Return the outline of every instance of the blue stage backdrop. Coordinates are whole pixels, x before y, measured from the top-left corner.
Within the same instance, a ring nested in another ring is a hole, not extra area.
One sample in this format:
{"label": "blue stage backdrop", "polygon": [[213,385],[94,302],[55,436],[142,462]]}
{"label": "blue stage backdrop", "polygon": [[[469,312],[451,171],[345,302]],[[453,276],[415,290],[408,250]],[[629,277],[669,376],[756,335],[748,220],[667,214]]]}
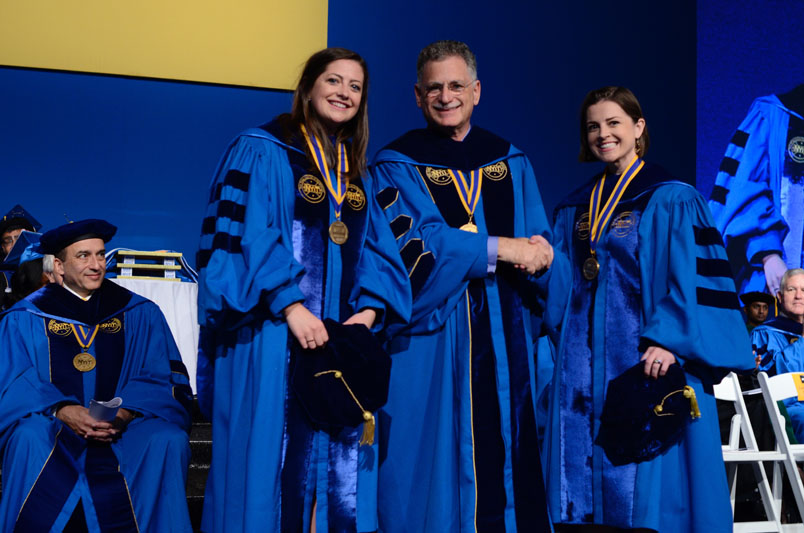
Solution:
{"label": "blue stage backdrop", "polygon": [[[631,87],[643,103],[653,142],[648,156],[681,178],[692,182],[695,170],[696,50],[696,3],[686,1],[670,3],[620,2],[614,7],[589,1],[560,3],[467,1],[459,5],[330,0],[328,44],[353,48],[365,56],[370,66],[371,155],[405,130],[424,125],[412,95],[417,51],[433,40],[446,38],[466,40],[478,55],[482,94],[474,122],[507,137],[528,154],[536,170],[548,211],[566,194],[598,171],[598,166],[578,163],[578,106],[588,90],[612,83]],[[144,249],[175,249],[194,259],[209,181],[222,151],[238,131],[263,122],[290,107],[289,92],[0,67],[0,174],[3,184],[0,212],[20,202],[45,225],[45,230],[73,218],[104,217],[121,227],[113,245]]]}
{"label": "blue stage backdrop", "polygon": [[708,199],[720,164],[732,135],[745,117],[753,100],[760,96],[785,93],[804,82],[804,17],[801,3],[787,0],[707,0],[698,4],[698,29],[697,170],[698,187]]}

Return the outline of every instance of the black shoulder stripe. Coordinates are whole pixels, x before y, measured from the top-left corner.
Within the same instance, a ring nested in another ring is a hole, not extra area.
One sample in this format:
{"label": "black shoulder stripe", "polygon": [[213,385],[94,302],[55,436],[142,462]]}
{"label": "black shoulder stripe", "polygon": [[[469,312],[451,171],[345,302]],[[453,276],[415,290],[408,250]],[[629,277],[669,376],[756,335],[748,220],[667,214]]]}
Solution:
{"label": "black shoulder stripe", "polygon": [[249,187],[250,175],[233,169],[228,171],[223,181],[224,185],[233,187],[247,193]]}
{"label": "black shoulder stripe", "polygon": [[204,217],[202,224],[202,235],[207,235],[214,234],[216,227],[216,217],[212,216]]}
{"label": "black shoulder stripe", "polygon": [[399,193],[397,188],[393,187],[387,187],[376,194],[376,200],[383,210],[387,209],[389,207],[395,203],[398,198]]}
{"label": "black shoulder stripe", "polygon": [[711,227],[703,227],[693,226],[695,242],[698,246],[723,245],[723,240],[721,235],[717,228]]}
{"label": "black shoulder stripe", "polygon": [[726,200],[729,190],[724,187],[715,184],[711,193],[710,198],[713,201],[718,203],[722,205],[726,205]]}
{"label": "black shoulder stripe", "polygon": [[394,235],[397,240],[404,235],[411,229],[412,225],[412,217],[405,215],[398,215],[390,224],[391,229]]}
{"label": "black shoulder stripe", "polygon": [[719,171],[725,172],[733,177],[735,175],[738,169],[739,165],[739,161],[735,159],[728,157],[724,157],[719,168]]}
{"label": "black shoulder stripe", "polygon": [[739,147],[744,147],[746,146],[749,135],[747,132],[741,130],[737,130],[733,136],[730,142],[735,145]]}
{"label": "black shoulder stripe", "polygon": [[216,233],[213,238],[212,248],[199,250],[197,257],[197,265],[199,269],[206,267],[213,251],[218,250],[222,250],[228,253],[240,253],[242,252],[240,236],[235,236],[224,233]]}
{"label": "black shoulder stripe", "polygon": [[171,372],[178,373],[183,375],[189,379],[189,375],[187,370],[185,366],[182,361],[178,360],[170,360],[169,363]]}
{"label": "black shoulder stripe", "polygon": [[218,203],[216,215],[219,218],[228,218],[232,221],[242,223],[245,219],[245,213],[246,209],[243,205],[227,200],[222,200]]}
{"label": "black shoulder stripe", "polygon": [[740,307],[738,298],[736,293],[731,291],[722,291],[698,287],[696,288],[697,298],[697,303],[700,305],[717,308],[726,309],[739,309]]}
{"label": "black shoulder stripe", "polygon": [[407,271],[409,274],[419,257],[423,252],[423,242],[419,239],[412,239],[405,244],[400,250],[400,254]]}
{"label": "black shoulder stripe", "polygon": [[705,259],[698,257],[696,259],[696,270],[698,275],[709,277],[723,277],[732,278],[732,273],[730,265],[727,260],[721,259]]}
{"label": "black shoulder stripe", "polygon": [[413,299],[417,296],[426,282],[435,265],[435,259],[432,253],[428,251],[418,257],[417,261],[413,266],[413,268],[409,275]]}

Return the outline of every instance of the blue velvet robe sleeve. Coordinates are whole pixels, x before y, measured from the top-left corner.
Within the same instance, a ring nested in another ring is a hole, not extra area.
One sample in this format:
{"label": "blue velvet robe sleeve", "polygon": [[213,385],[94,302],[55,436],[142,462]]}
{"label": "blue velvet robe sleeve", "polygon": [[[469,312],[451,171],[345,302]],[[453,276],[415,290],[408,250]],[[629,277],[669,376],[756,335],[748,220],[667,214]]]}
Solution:
{"label": "blue velvet robe sleeve", "polygon": [[23,312],[10,312],[0,322],[0,343],[3,347],[4,361],[0,368],[0,436],[0,449],[4,444],[8,429],[21,418],[32,413],[44,413],[62,402],[79,403],[77,397],[63,394],[56,386],[40,377],[35,358],[37,347],[32,333],[36,327],[43,328],[41,320],[34,320],[33,315]]}
{"label": "blue velvet robe sleeve", "polygon": [[783,333],[764,326],[755,327],[751,334],[751,341],[756,352],[762,359],[760,370],[773,373],[804,372],[804,343],[800,339],[791,343]]}
{"label": "blue velvet robe sleeve", "polygon": [[192,392],[189,386],[189,379],[182,363],[180,353],[164,316],[156,305],[149,301],[133,308],[126,313],[126,355],[117,391],[117,395],[123,399],[122,407],[139,412],[146,417],[160,418],[177,425],[189,432],[191,423],[190,412],[192,401]]}
{"label": "blue velvet robe sleeve", "polygon": [[[641,336],[643,349],[650,345],[658,345],[672,352],[687,371],[696,374],[706,383],[718,383],[732,369],[752,369],[754,365],[746,330],[743,323],[733,281],[723,245],[706,204],[692,187],[679,184],[663,185],[655,192],[643,215],[645,221],[640,226],[640,261],[645,317]],[[729,332],[718,336],[712,332]],[[667,287],[665,292],[656,288]],[[647,292],[644,287],[653,287]]]}
{"label": "blue velvet robe sleeve", "polygon": [[782,172],[786,129],[787,113],[775,95],[756,99],[728,146],[717,176],[709,204],[717,227],[721,232],[737,271],[744,279],[738,279],[738,288],[742,292],[754,290],[763,291],[765,287],[762,258],[769,254],[783,254],[783,241],[789,229],[782,215],[778,194]]}
{"label": "blue velvet robe sleeve", "polygon": [[377,190],[375,180],[368,174],[362,181],[368,200],[369,217],[362,251],[351,299],[355,312],[370,307],[378,311],[374,329],[378,330],[388,324],[403,324],[409,320],[412,298],[405,268],[400,257],[394,236],[375,197]]}
{"label": "blue velvet robe sleeve", "polygon": [[447,225],[433,201],[413,162],[398,160],[381,161],[385,156],[380,153],[381,162],[375,165],[372,172],[379,193],[387,195],[395,194],[395,200],[389,205],[380,205],[389,223],[401,216],[411,217],[411,229],[397,240],[400,250],[407,245],[416,246],[419,240],[422,248],[419,258],[407,272],[410,277],[414,270],[424,265],[428,255],[432,257],[433,266],[425,282],[413,299],[410,328],[415,333],[431,332],[438,329],[454,309],[471,279],[487,277],[487,245],[488,235],[481,233],[473,234]]}
{"label": "blue velvet robe sleeve", "polygon": [[244,314],[261,311],[278,318],[282,309],[291,303],[305,300],[298,285],[303,269],[292,257],[292,244],[283,242],[283,234],[290,235],[292,213],[288,213],[276,206],[293,204],[293,178],[284,148],[273,142],[245,134],[240,136],[226,152],[210,190],[210,199],[204,223],[199,256],[200,280],[199,285],[199,323],[208,326],[216,326],[219,318],[226,313]]}

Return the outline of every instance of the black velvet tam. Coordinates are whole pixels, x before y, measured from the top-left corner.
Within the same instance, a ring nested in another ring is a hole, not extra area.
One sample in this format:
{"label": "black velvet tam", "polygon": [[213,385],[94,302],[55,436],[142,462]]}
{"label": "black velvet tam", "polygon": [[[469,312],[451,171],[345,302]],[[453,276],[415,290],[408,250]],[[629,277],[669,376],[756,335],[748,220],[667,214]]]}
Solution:
{"label": "black velvet tam", "polygon": [[291,386],[314,426],[318,429],[337,431],[344,427],[355,427],[368,420],[363,412],[368,412],[368,418],[387,401],[391,364],[391,359],[371,332],[364,325],[344,325],[327,318],[324,322],[330,339],[324,347],[314,350],[303,350],[296,339],[292,341],[290,364]]}
{"label": "black velvet tam", "polygon": [[611,463],[617,466],[629,463],[639,463],[656,457],[680,441],[690,416],[699,416],[697,402],[691,388],[687,388],[684,372],[678,363],[670,365],[666,375],[655,379],[643,375],[644,362],[640,362],[609,383],[601,417],[600,429],[595,443],[602,447]]}
{"label": "black velvet tam", "polygon": [[57,254],[69,245],[82,240],[93,238],[100,238],[106,243],[114,236],[117,230],[115,226],[104,220],[96,219],[87,219],[66,224],[50,230],[43,234],[40,240],[40,249],[43,254]]}

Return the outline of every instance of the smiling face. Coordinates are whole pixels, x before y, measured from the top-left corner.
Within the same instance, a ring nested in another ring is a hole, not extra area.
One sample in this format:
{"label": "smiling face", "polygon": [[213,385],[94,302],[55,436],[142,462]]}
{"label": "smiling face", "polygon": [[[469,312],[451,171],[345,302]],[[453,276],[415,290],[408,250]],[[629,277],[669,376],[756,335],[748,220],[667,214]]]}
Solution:
{"label": "smiling face", "polygon": [[357,114],[363,94],[364,74],[362,67],[356,60],[341,59],[329,63],[324,71],[316,80],[308,96],[311,106],[323,125],[330,134],[334,134],[339,128],[350,121]]}
{"label": "smiling face", "polygon": [[455,140],[463,140],[470,128],[470,120],[474,107],[480,100],[480,82],[472,77],[466,62],[461,56],[449,56],[443,59],[426,63],[423,69],[421,83],[415,86],[416,103],[421,109],[429,126],[445,133]]}
{"label": "smiling face", "polygon": [[784,286],[779,289],[778,298],[783,310],[788,317],[799,322],[804,323],[804,274],[789,276]]}
{"label": "smiling face", "polygon": [[645,126],[645,121],[642,117],[635,122],[616,102],[609,100],[604,100],[588,107],[586,115],[586,130],[588,146],[594,156],[599,160],[607,164],[611,172],[619,175],[636,156],[636,139],[641,136]]}
{"label": "smiling face", "polygon": [[81,296],[86,297],[101,286],[106,270],[105,251],[105,245],[103,240],[99,238],[91,238],[75,242],[68,246],[58,254],[54,260],[54,272],[63,277],[63,284]]}

